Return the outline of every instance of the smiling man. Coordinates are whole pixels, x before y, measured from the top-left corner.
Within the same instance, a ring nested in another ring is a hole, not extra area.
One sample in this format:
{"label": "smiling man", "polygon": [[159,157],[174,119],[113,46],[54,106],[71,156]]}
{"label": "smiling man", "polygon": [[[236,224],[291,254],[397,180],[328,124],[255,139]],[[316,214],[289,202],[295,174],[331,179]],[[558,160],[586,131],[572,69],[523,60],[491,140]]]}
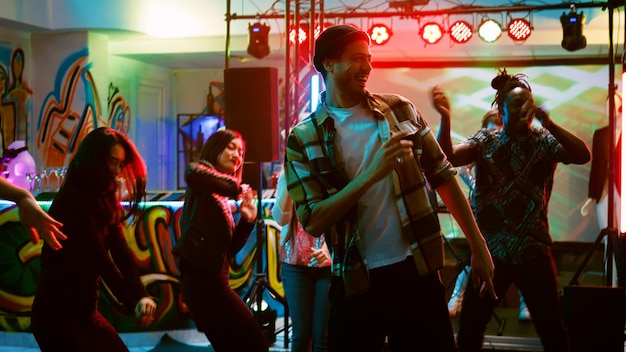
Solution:
{"label": "smiling man", "polygon": [[365,87],[372,68],[368,34],[349,25],[338,25],[327,29],[316,39],[314,65],[324,78],[326,87],[317,110],[295,127],[288,138],[285,162],[285,174],[289,192],[295,203],[298,217],[307,232],[315,236],[324,234],[333,258],[332,278],[330,290],[329,351],[383,351],[386,336],[392,351],[456,351],[452,327],[448,314],[445,293],[438,271],[443,265],[443,237],[436,212],[429,200],[428,185],[436,190],[465,233],[471,248],[474,285],[484,293],[494,294],[492,283],[493,264],[485,242],[478,229],[466,199],[455,177],[455,170],[447,160],[424,118],[407,99],[397,95],[370,93]]}

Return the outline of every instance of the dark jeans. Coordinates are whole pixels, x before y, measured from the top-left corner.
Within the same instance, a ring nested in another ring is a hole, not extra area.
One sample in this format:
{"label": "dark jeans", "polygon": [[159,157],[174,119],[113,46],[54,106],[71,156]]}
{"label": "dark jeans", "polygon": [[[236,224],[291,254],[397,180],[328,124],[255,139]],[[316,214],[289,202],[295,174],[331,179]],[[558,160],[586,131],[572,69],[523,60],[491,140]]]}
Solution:
{"label": "dark jeans", "polygon": [[292,327],[291,352],[327,352],[327,333],[329,309],[329,300],[328,296],[330,281],[330,267],[318,268],[282,263],[282,281],[289,309]]}
{"label": "dark jeans", "polygon": [[228,278],[228,263],[225,262],[220,274],[213,274],[199,268],[181,258],[180,267],[181,274],[180,285],[183,299],[189,310],[198,330],[204,333],[216,352],[265,352],[269,350],[267,343],[260,327],[249,308],[236,293],[230,288]]}
{"label": "dark jeans", "polygon": [[[566,329],[562,317],[556,267],[551,252],[539,257],[528,263],[515,265],[501,260],[494,259],[495,271],[494,285],[499,301],[503,298],[509,286],[513,283],[517,285],[524,298],[532,318],[536,331],[540,338],[545,352],[562,352],[569,351],[569,345]],[[481,350],[487,323],[491,318],[493,311],[499,302],[488,297],[480,298],[478,290],[469,281],[463,299],[457,341],[461,352],[476,352]]]}
{"label": "dark jeans", "polygon": [[348,298],[345,297],[342,281],[339,277],[332,277],[330,296],[331,300],[331,310],[329,324],[329,352],[359,352],[374,351],[379,352],[383,350],[386,336],[392,351],[405,351],[444,352],[457,351],[451,322],[448,313],[444,287],[438,274],[422,277],[418,275],[413,259],[409,257],[404,262],[370,270],[370,290],[363,294]]}

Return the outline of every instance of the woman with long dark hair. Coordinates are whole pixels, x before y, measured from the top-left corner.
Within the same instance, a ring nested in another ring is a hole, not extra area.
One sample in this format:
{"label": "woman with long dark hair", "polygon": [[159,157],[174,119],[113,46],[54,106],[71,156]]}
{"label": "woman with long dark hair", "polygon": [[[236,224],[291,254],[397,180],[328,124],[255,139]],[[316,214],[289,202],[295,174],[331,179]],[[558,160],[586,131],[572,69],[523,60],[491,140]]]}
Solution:
{"label": "woman with long dark hair", "polygon": [[[198,330],[204,333],[216,351],[241,352],[267,351],[268,347],[262,332],[251,311],[229,284],[230,260],[244,245],[256,221],[257,211],[252,190],[245,184],[241,184],[245,147],[244,141],[238,132],[231,130],[222,130],[215,133],[208,138],[201,152],[200,161],[191,163],[186,167],[185,178],[187,186],[180,224],[181,237],[174,248],[174,253],[179,259],[179,267],[181,274],[181,290],[184,301],[188,307]],[[229,202],[233,198],[240,198],[240,220],[235,224]]]}
{"label": "woman with long dark hair", "polygon": [[[98,294],[101,278],[128,315],[135,314],[139,325],[144,327],[152,323],[156,304],[147,294],[141,281],[137,267],[124,236],[123,228],[125,221],[139,214],[138,203],[144,198],[147,173],[144,162],[130,140],[118,131],[105,127],[101,127],[90,132],[81,143],[68,168],[67,175],[49,210],[49,214],[63,223],[63,231],[67,236],[62,249],[54,250],[46,243],[43,248],[41,258],[41,274],[32,310],[32,330],[42,352],[51,351],[79,352],[90,351],[116,352],[129,351],[113,327],[98,311]],[[128,207],[122,207],[120,197],[122,187],[127,193]]]}

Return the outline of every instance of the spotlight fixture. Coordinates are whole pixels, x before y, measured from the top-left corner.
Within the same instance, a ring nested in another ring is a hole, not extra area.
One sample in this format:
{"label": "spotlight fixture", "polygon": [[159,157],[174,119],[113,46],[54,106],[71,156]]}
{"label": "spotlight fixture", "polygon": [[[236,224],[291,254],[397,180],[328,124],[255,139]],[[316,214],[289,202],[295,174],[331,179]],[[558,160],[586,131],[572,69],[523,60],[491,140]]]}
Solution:
{"label": "spotlight fixture", "polygon": [[[298,44],[301,47],[308,47],[309,41],[310,23],[302,23],[297,26],[291,27],[288,33],[288,39],[292,45]],[[319,24],[315,27],[313,35],[315,39],[321,34],[322,28]],[[331,24],[325,24],[324,29],[333,25]]]}
{"label": "spotlight fixture", "polygon": [[383,24],[373,24],[368,31],[368,32],[373,44],[379,45],[383,45],[387,43],[393,34],[391,29]]}
{"label": "spotlight fixture", "polygon": [[443,31],[442,27],[438,24],[434,22],[428,22],[421,28],[420,32],[420,36],[426,43],[431,44],[435,44],[440,41],[443,36]]}
{"label": "spotlight fixture", "polygon": [[461,20],[454,22],[451,26],[449,30],[450,32],[450,36],[451,40],[458,44],[463,44],[469,41],[473,35],[473,31],[472,27],[468,22]]}
{"label": "spotlight fixture", "polygon": [[569,14],[563,13],[560,18],[563,31],[562,47],[569,51],[574,51],[586,48],[586,39],[582,32],[583,32],[583,26],[585,19],[584,13],[577,13],[575,5],[571,5],[571,9]]}
{"label": "spotlight fixture", "polygon": [[270,54],[269,41],[269,36],[270,26],[258,22],[253,24],[249,24],[249,43],[247,49],[248,54],[249,54],[256,58],[263,58]]}
{"label": "spotlight fixture", "polygon": [[502,29],[499,23],[492,19],[485,19],[480,25],[478,29],[478,34],[480,38],[484,41],[488,43],[492,43],[499,39],[502,33]]}
{"label": "spotlight fixture", "polygon": [[296,44],[301,45],[305,42],[307,41],[307,30],[301,26],[300,26],[296,28],[295,27],[290,29],[289,34],[289,40],[292,44]]}
{"label": "spotlight fixture", "polygon": [[511,38],[516,42],[523,42],[527,40],[531,34],[532,30],[530,23],[526,20],[522,18],[518,18],[516,19],[512,19],[509,23],[507,28],[507,32],[510,38]]}

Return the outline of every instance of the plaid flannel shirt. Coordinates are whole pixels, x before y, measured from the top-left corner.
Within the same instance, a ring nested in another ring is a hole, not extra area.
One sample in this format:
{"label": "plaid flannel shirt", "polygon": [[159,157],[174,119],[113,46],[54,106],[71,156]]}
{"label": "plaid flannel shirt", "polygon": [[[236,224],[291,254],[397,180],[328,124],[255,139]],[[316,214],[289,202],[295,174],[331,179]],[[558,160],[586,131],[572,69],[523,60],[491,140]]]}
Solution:
{"label": "plaid flannel shirt", "polygon": [[[418,272],[423,276],[436,271],[444,265],[443,237],[436,211],[429,199],[429,185],[433,190],[457,173],[446,158],[424,118],[407,99],[397,95],[376,95],[366,92],[367,103],[378,122],[380,137],[383,143],[394,133],[399,131],[397,126],[403,121],[410,121],[418,130],[414,145],[414,160],[397,165],[392,175],[395,193],[390,195],[398,205],[403,233],[409,236],[408,240]],[[316,203],[337,193],[350,181],[337,163],[335,144],[335,132],[334,121],[321,103],[316,111],[293,128],[288,138],[285,160],[285,175],[289,192],[296,205],[297,215],[303,226],[307,225]],[[333,275],[343,278],[347,297],[364,292],[369,289],[369,278],[367,265],[358,249],[359,236],[357,223],[359,218],[356,204],[347,212],[346,216],[324,232],[333,260]],[[326,98],[323,92],[322,101]]]}

